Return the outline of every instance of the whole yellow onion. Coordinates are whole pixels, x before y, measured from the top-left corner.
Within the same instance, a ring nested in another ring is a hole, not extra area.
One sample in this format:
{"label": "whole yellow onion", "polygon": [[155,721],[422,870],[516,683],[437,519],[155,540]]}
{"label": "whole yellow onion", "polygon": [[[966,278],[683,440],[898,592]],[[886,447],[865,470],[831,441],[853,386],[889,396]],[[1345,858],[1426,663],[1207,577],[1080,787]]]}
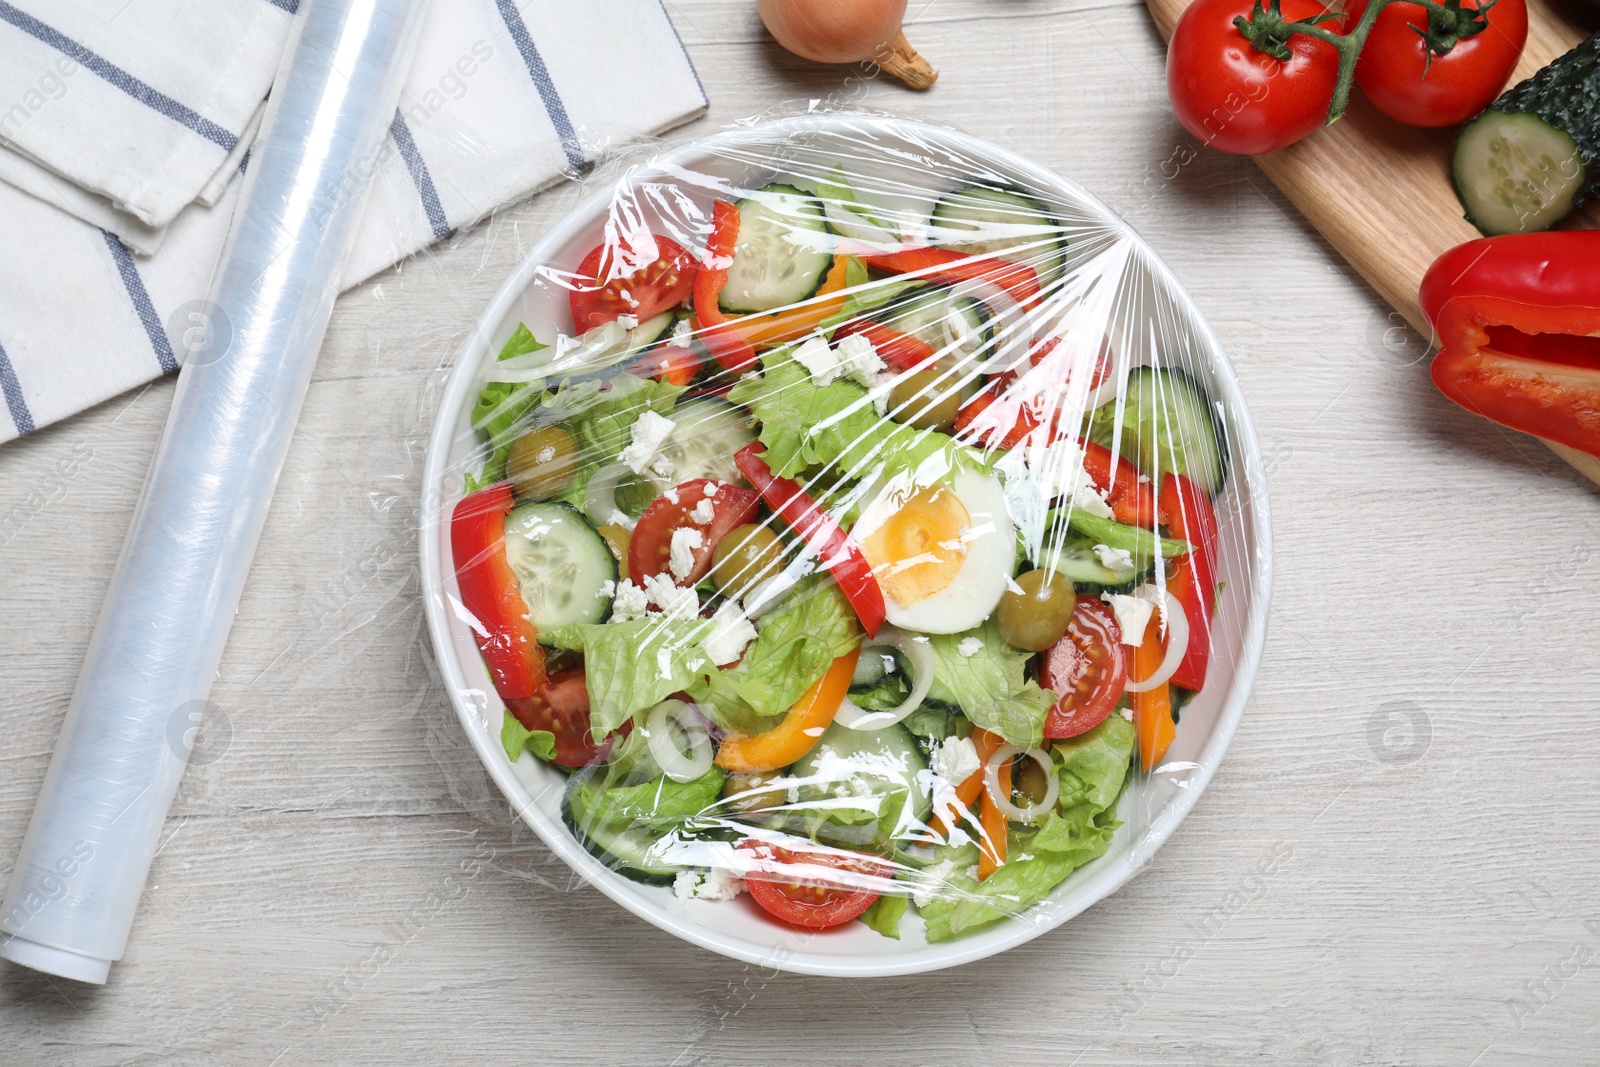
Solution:
{"label": "whole yellow onion", "polygon": [[939,74],[909,43],[901,30],[908,0],[758,0],[758,12],[771,35],[787,50],[802,57],[825,64],[871,62],[914,89],[928,89]]}

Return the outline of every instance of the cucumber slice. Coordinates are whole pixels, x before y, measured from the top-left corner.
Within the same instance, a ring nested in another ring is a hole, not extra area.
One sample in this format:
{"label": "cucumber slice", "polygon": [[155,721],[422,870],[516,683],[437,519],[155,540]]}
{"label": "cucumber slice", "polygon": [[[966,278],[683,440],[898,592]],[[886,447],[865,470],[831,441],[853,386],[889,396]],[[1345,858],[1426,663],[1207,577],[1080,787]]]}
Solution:
{"label": "cucumber slice", "polygon": [[812,749],[791,767],[789,774],[799,780],[797,816],[813,815],[814,832],[819,839],[842,846],[877,848],[898,837],[915,822],[926,822],[932,811],[931,797],[918,777],[928,766],[914,735],[900,723],[875,731],[856,731],[835,723],[831,725]]}
{"label": "cucumber slice", "polygon": [[532,622],[542,632],[551,627],[572,623],[600,623],[609,616],[612,597],[605,589],[618,578],[617,562],[602,537],[575,508],[559,503],[529,503],[513,508],[506,518],[505,552]]}
{"label": "cucumber slice", "polygon": [[1105,447],[1117,449],[1143,473],[1153,479],[1160,473],[1184,473],[1211,496],[1220,490],[1226,471],[1225,449],[1210,397],[1188,375],[1179,371],[1140,367],[1130,372],[1121,401],[1123,423],[1120,441],[1114,441],[1116,404],[1100,408],[1090,425],[1090,438]]}
{"label": "cucumber slice", "polygon": [[993,340],[993,327],[988,308],[981,301],[965,296],[952,297],[950,289],[940,286],[922,286],[907,292],[871,316],[900,332],[912,335],[937,350],[945,350],[947,343],[947,320],[949,333],[962,338],[947,356],[954,362],[965,362],[986,357]]}
{"label": "cucumber slice", "polygon": [[1458,140],[1452,166],[1452,175],[1469,220],[1487,235],[1544,230],[1600,192],[1600,34],[1595,34],[1503,94],[1489,109],[1465,127]]}
{"label": "cucumber slice", "polygon": [[739,231],[727,280],[718,301],[726,312],[761,312],[797,303],[815,294],[832,263],[832,240],[821,203],[791,185],[771,184],[739,202]]}
{"label": "cucumber slice", "polygon": [[736,481],[742,477],[734,460],[735,453],[756,440],[752,417],[746,409],[712,397],[699,397],[679,402],[670,415],[676,426],[661,452],[673,463],[672,485],[696,478],[711,478],[724,481]]}
{"label": "cucumber slice", "polygon": [[[992,255],[1033,267],[1046,288],[1063,273],[1067,244],[1059,223],[1037,199],[1012,190],[979,186],[956,190],[940,200],[931,216],[939,246],[980,255]],[[981,232],[986,236],[964,239],[958,235],[964,232]]]}
{"label": "cucumber slice", "polygon": [[1487,235],[1545,230],[1570,214],[1587,179],[1587,170],[1573,137],[1534,114],[1521,112],[1506,113],[1492,107],[1466,126],[1459,137],[1452,163],[1452,175],[1468,221]]}
{"label": "cucumber slice", "polygon": [[637,352],[660,340],[673,325],[677,317],[673,312],[667,311],[641,322],[627,334],[627,346],[629,352]]}
{"label": "cucumber slice", "polygon": [[563,797],[561,808],[562,819],[582,847],[615,872],[643,884],[670,885],[685,866],[664,861],[651,851],[659,852],[663,837],[659,832],[632,822],[606,819],[603,807],[604,793],[590,785],[591,774],[579,773],[571,778]]}
{"label": "cucumber slice", "polygon": [[1108,567],[1094,551],[1095,544],[1104,544],[1080,534],[1067,534],[1055,540],[1048,539],[1035,562],[1038,569],[1058,573],[1072,581],[1075,586],[1086,585],[1117,587],[1136,582],[1151,571],[1149,564],[1135,557],[1132,568]]}

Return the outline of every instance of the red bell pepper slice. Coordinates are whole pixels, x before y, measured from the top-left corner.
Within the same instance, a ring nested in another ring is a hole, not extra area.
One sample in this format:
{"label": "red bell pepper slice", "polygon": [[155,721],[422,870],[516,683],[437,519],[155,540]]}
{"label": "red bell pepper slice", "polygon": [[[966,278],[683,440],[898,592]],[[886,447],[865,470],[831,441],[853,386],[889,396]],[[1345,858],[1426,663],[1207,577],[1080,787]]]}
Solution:
{"label": "red bell pepper slice", "polygon": [[936,283],[947,284],[975,281],[986,281],[1000,286],[1025,308],[1031,308],[1040,300],[1042,293],[1037,273],[1032,267],[996,257],[980,257],[946,249],[920,248],[862,257],[869,266],[891,273],[918,275]]}
{"label": "red bell pepper slice", "polygon": [[1173,538],[1185,540],[1193,546],[1191,551],[1173,561],[1174,569],[1165,586],[1182,606],[1189,625],[1189,643],[1184,657],[1170,681],[1190,691],[1199,691],[1205,683],[1211,648],[1211,617],[1216,587],[1218,531],[1216,515],[1208,496],[1183,474],[1168,474],[1163,477],[1159,501],[1159,519]]}
{"label": "red bell pepper slice", "polygon": [[1004,405],[994,414],[985,414],[1001,397],[992,383],[975,395],[959,408],[954,425],[956,440],[1007,451],[1020,445],[1041,423],[1038,414],[1027,404],[1018,405],[1009,426],[1005,425],[1006,410]]}
{"label": "red bell pepper slice", "polygon": [[836,341],[852,335],[864,336],[883,360],[901,371],[930,367],[939,354],[935,348],[912,335],[883,324],[866,319],[853,319],[839,326],[833,336]]}
{"label": "red bell pepper slice", "polygon": [[1086,440],[1080,443],[1083,454],[1083,467],[1096,488],[1104,494],[1117,522],[1149,529],[1157,516],[1154,486],[1148,481],[1140,482],[1138,470],[1124,457],[1113,455],[1110,450],[1092,441]]}
{"label": "red bell pepper slice", "polygon": [[451,547],[462,604],[472,618],[474,635],[496,690],[513,716],[528,730],[548,730],[554,735],[556,763],[566,766],[585,766],[610,747],[610,738],[598,745],[592,736],[583,671],[563,671],[558,678],[547,677],[544,654],[505,551],[505,518],[514,503],[509,483],[500,483],[470,494],[457,503],[450,522]]}
{"label": "red bell pepper slice", "polygon": [[704,264],[696,277],[693,292],[695,317],[701,342],[725,369],[736,373],[750,368],[756,361],[755,350],[720,309],[719,297],[728,280],[728,268],[733,259],[740,225],[740,216],[737,206],[727,201],[716,200],[712,209],[712,229],[707,245]]}
{"label": "red bell pepper slice", "polygon": [[765,449],[758,443],[752,443],[735,453],[735,462],[748,481],[759,491],[768,504],[815,553],[824,569],[830,572],[855,610],[868,637],[875,637],[885,620],[886,607],[881,589],[867,560],[853,540],[794,480],[776,477],[758,454]]}
{"label": "red bell pepper slice", "polygon": [[514,503],[509,483],[500,483],[467,495],[457,503],[452,516],[450,536],[462,604],[475,621],[474,633],[497,692],[516,715],[514,704],[527,704],[542,690],[546,681],[544,654],[505,551],[505,518]]}
{"label": "red bell pepper slice", "polygon": [[1465,408],[1501,424],[1600,457],[1600,230],[1576,230],[1500,236],[1468,242],[1441,255],[1424,277],[1419,296],[1421,307],[1436,333],[1440,349],[1430,368],[1434,382],[1448,398]]}

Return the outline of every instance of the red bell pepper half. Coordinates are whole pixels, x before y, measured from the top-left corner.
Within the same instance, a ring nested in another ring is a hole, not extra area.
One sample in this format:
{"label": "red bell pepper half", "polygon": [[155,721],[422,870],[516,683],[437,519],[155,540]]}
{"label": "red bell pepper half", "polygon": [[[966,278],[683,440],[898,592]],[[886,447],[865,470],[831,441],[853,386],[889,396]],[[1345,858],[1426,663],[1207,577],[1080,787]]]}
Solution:
{"label": "red bell pepper half", "polygon": [[947,249],[919,248],[863,257],[869,266],[891,273],[917,275],[935,283],[951,285],[971,281],[985,281],[1000,286],[1026,309],[1038,302],[1042,294],[1037,272],[1032,267],[996,257],[980,257]]}
{"label": "red bell pepper half", "polygon": [[776,477],[759,455],[764,446],[753,442],[735,453],[736,464],[749,482],[759,491],[768,504],[809,546],[826,570],[830,572],[855,610],[868,637],[875,637],[885,620],[886,607],[881,589],[865,556],[844,530],[793,480]]}
{"label": "red bell pepper half", "polygon": [[1600,457],[1600,231],[1581,230],[1509,235],[1471,241],[1446,252],[1428,269],[1419,296],[1421,307],[1437,335],[1440,350],[1432,364],[1432,379],[1446,396],[1463,407],[1495,422]]}
{"label": "red bell pepper half", "polygon": [[711,232],[706,249],[704,264],[696,277],[693,291],[695,318],[702,343],[726,370],[737,373],[751,368],[756,360],[755,350],[720,309],[719,297],[728,280],[728,268],[733,259],[740,225],[740,216],[737,206],[728,201],[718,200],[713,203]]}
{"label": "red bell pepper half", "polygon": [[496,690],[513,716],[528,730],[549,730],[555,737],[556,763],[566,766],[584,766],[598,758],[611,743],[597,744],[592,737],[587,694],[582,670],[569,670],[547,678],[544,654],[505,551],[505,518],[514,503],[509,483],[499,483],[468,495],[456,504],[451,521],[451,546],[462,603],[472,620],[474,634]]}
{"label": "red bell pepper half", "polygon": [[1185,540],[1193,546],[1191,551],[1173,561],[1174,569],[1165,586],[1182,606],[1189,626],[1189,643],[1184,657],[1170,681],[1190,691],[1199,691],[1205,683],[1211,648],[1211,617],[1216,587],[1218,529],[1214,509],[1207,495],[1183,474],[1168,474],[1163,477],[1159,501],[1159,519],[1173,538]]}

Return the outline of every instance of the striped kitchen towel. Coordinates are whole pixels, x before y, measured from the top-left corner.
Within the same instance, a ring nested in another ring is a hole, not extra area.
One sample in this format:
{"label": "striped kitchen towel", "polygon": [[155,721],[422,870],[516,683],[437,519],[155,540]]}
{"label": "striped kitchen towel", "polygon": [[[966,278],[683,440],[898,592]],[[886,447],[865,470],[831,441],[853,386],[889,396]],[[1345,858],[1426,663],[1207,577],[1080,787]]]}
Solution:
{"label": "striped kitchen towel", "polygon": [[[300,0],[0,0],[0,107],[0,389],[8,417],[0,415],[0,443],[64,417],[179,367],[173,336],[188,322],[185,310],[206,298],[240,188],[262,103]],[[660,0],[432,0],[416,59],[376,172],[344,283],[350,287],[451,232],[571,174],[582,173],[615,143],[666,130],[703,112],[708,101]]]}

